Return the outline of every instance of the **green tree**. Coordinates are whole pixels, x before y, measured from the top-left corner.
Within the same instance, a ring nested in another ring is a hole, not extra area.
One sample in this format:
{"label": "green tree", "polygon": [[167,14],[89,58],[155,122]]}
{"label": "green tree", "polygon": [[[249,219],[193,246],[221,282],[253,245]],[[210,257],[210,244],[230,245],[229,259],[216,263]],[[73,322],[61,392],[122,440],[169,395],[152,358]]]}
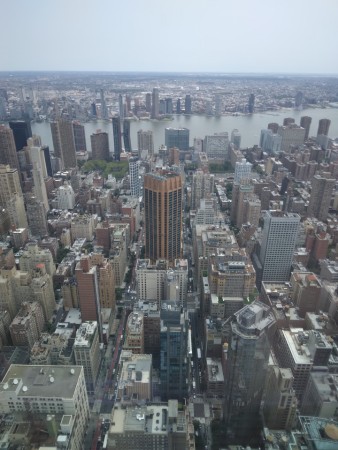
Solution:
{"label": "green tree", "polygon": [[71,250],[68,248],[60,247],[57,252],[57,256],[56,259],[58,264],[61,263],[61,262],[64,258]]}

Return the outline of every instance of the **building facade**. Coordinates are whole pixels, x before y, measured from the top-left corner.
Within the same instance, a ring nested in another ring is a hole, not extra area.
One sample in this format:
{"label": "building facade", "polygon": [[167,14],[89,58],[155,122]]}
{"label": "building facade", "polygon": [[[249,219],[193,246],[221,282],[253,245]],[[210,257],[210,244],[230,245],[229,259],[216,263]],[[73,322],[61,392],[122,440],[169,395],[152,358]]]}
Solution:
{"label": "building facade", "polygon": [[145,175],[144,180],[145,231],[145,256],[153,261],[160,259],[167,259],[171,261],[181,256],[182,212],[183,185],[181,176],[175,173],[168,171],[164,171],[160,173],[150,173]]}

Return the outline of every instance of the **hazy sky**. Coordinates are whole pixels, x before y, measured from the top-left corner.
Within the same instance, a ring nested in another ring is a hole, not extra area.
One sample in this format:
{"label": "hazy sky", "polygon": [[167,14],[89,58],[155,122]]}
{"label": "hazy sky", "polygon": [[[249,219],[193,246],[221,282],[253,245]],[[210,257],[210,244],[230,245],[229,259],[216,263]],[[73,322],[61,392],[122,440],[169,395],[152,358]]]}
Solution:
{"label": "hazy sky", "polygon": [[0,70],[86,70],[101,71],[248,72],[309,73],[338,74],[338,0],[0,0],[1,21],[0,30]]}

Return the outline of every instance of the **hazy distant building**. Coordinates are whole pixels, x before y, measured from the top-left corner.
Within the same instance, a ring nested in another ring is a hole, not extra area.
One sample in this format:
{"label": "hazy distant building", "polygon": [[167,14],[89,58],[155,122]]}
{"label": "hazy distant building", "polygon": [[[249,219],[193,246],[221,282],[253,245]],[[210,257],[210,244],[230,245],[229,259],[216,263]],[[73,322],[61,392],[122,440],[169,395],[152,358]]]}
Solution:
{"label": "hazy distant building", "polygon": [[104,90],[102,89],[100,89],[100,99],[101,109],[100,107],[101,113],[101,118],[106,120],[107,118],[108,120],[108,110],[105,99],[104,94]]}
{"label": "hazy distant building", "polygon": [[148,130],[145,131],[141,129],[137,132],[138,148],[139,156],[143,150],[147,150],[150,156],[152,156],[154,152],[153,133],[152,131]]}
{"label": "hazy distant building", "polygon": [[275,155],[279,154],[281,150],[281,146],[282,138],[279,134],[275,134],[271,129],[263,129],[265,130],[261,130],[260,145],[260,146],[264,152]]}
{"label": "hazy distant building", "polygon": [[152,95],[152,101],[151,118],[153,119],[157,119],[159,116],[159,109],[160,105],[159,96],[159,89],[157,88],[153,88]]}
{"label": "hazy distant building", "polygon": [[239,149],[241,145],[241,134],[238,129],[233,129],[231,133],[231,141],[235,146],[235,147]]}
{"label": "hazy distant building", "polygon": [[305,129],[305,139],[306,141],[309,137],[310,128],[311,126],[312,118],[308,116],[302,116],[300,122],[300,126]]}
{"label": "hazy distant building", "polygon": [[212,135],[205,136],[203,147],[203,150],[206,154],[209,160],[215,160],[221,162],[223,162],[228,159],[228,155],[229,137],[227,132],[219,133]]}
{"label": "hazy distant building", "polygon": [[132,151],[131,141],[130,132],[130,121],[128,120],[124,120],[123,123],[123,138],[124,148],[126,152],[131,153]]}
{"label": "hazy distant building", "polygon": [[165,113],[169,115],[172,115],[173,113],[173,105],[172,98],[166,98],[165,101]]}
{"label": "hazy distant building", "polygon": [[152,109],[152,95],[151,93],[147,93],[146,96],[146,100],[145,98],[146,104],[146,111],[149,113],[151,113]]}
{"label": "hazy distant building", "polygon": [[185,114],[191,114],[192,110],[192,104],[191,97],[188,93],[185,97]]}
{"label": "hazy distant building", "polygon": [[302,92],[298,91],[295,97],[295,107],[298,108],[302,105],[303,101],[303,99],[304,97]]}
{"label": "hazy distant building", "polygon": [[9,121],[9,125],[13,132],[16,148],[17,152],[18,151],[22,150],[26,145],[27,147],[27,142],[28,138],[32,137],[32,131],[30,121],[18,120],[14,121]]}
{"label": "hazy distant building", "polygon": [[249,113],[253,113],[255,108],[255,96],[254,94],[250,94],[248,104],[248,111]]}
{"label": "hazy distant building", "polygon": [[169,149],[175,147],[179,148],[181,150],[188,150],[189,148],[189,129],[185,128],[165,128],[165,146]]}
{"label": "hazy distant building", "polygon": [[95,118],[97,118],[97,112],[96,103],[94,102],[91,103],[91,109],[90,107],[92,117]]}
{"label": "hazy distant building", "polygon": [[109,159],[109,142],[108,133],[104,132],[98,129],[95,133],[90,136],[91,141],[92,159],[95,160],[103,160],[108,161]]}
{"label": "hazy distant building", "polygon": [[121,121],[124,121],[125,116],[125,112],[123,96],[122,94],[119,94],[119,116]]}
{"label": "hazy distant building", "polygon": [[114,160],[116,161],[120,161],[120,156],[122,152],[122,144],[121,129],[121,125],[120,118],[118,117],[113,117],[112,120],[113,133],[114,143]]}
{"label": "hazy distant building", "polygon": [[85,128],[84,125],[83,125],[78,122],[73,122],[73,126],[74,140],[76,152],[83,152],[87,151],[86,142],[85,132]]}
{"label": "hazy distant building", "polygon": [[291,124],[286,126],[280,126],[277,133],[281,136],[282,140],[281,141],[281,151],[288,152],[290,151],[290,145],[298,147],[304,144],[305,136],[305,129],[294,124]]}
{"label": "hazy distant building", "polygon": [[331,122],[331,120],[329,119],[322,119],[318,121],[320,122],[319,123],[318,128],[317,135],[324,135],[328,136],[330,126]]}
{"label": "hazy distant building", "polygon": [[270,130],[275,134],[277,134],[279,126],[279,124],[277,123],[269,123],[267,128]]}
{"label": "hazy distant building", "polygon": [[286,127],[290,125],[295,124],[295,119],[290,117],[285,117],[287,118],[284,118],[283,122],[283,126],[287,126]]}
{"label": "hazy distant building", "polygon": [[176,114],[181,114],[182,110],[181,112],[181,99],[177,99],[176,106]]}
{"label": "hazy distant building", "polygon": [[76,155],[76,151],[74,137],[73,126],[72,122],[61,119],[56,120],[58,121],[51,122],[51,129],[53,142],[54,152],[54,157],[60,158],[63,169],[69,169],[77,167]]}
{"label": "hazy distant building", "polygon": [[217,117],[221,116],[222,112],[222,99],[221,95],[217,94],[216,93],[215,100],[215,116]]}

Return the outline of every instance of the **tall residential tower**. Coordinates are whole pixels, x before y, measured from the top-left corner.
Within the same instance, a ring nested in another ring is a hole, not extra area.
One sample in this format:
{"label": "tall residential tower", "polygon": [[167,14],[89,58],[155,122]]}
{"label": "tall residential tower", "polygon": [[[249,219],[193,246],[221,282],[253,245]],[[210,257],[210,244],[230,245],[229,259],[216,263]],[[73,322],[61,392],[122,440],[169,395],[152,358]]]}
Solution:
{"label": "tall residential tower", "polygon": [[156,173],[150,173],[145,175],[144,180],[145,231],[146,235],[145,252],[145,256],[153,261],[160,259],[166,259],[172,262],[181,255],[182,212],[183,185],[181,176],[171,171],[167,170]]}

